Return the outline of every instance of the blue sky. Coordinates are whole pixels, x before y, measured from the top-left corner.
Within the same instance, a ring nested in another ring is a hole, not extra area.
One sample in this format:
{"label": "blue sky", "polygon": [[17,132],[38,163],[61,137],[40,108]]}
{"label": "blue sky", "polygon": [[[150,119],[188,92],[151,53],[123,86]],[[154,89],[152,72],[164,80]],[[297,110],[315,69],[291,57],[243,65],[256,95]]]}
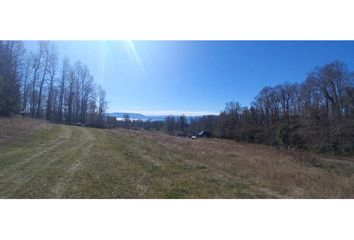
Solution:
{"label": "blue sky", "polygon": [[[224,108],[226,102],[234,100],[238,101],[243,105],[249,105],[262,87],[275,85],[286,81],[291,82],[302,82],[306,77],[307,73],[313,71],[316,67],[335,60],[345,61],[350,69],[354,69],[354,42],[334,41],[55,41],[61,57],[66,56],[73,62],[79,60],[88,66],[96,81],[102,85],[106,91],[109,104],[109,112],[119,111],[161,115],[168,114],[181,114],[196,115],[210,113],[217,113]],[[37,42],[25,42],[28,50],[36,50]]]}

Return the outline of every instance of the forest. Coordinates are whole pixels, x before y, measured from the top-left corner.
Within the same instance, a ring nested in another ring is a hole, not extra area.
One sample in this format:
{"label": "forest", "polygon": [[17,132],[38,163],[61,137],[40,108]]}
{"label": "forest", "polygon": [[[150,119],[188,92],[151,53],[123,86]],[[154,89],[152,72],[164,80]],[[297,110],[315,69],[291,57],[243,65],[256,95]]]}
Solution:
{"label": "forest", "polygon": [[53,42],[47,41],[39,41],[38,51],[34,52],[28,52],[25,47],[23,41],[0,41],[0,116],[10,116],[18,114],[55,122],[71,124],[76,123],[91,126],[104,126],[106,121],[105,114],[107,107],[107,103],[104,89],[95,83],[94,77],[91,75],[88,67],[79,61],[71,63],[69,59],[65,57],[61,60],[56,46]]}

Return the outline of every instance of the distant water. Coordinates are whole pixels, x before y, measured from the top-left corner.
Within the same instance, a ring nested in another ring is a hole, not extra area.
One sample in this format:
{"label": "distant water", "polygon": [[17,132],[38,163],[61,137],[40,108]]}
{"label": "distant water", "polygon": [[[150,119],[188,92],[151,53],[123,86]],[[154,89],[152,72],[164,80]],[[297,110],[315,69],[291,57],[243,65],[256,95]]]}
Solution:
{"label": "distant water", "polygon": [[[129,115],[129,119],[132,120],[136,120],[149,121],[147,120],[154,121],[164,121],[165,119],[168,115],[153,116],[151,115],[145,115],[137,113],[126,113],[116,112],[114,113],[109,113],[110,116],[114,117],[119,121],[124,120],[124,115],[127,114]],[[187,118],[188,122],[191,118],[199,117],[201,116],[184,116]],[[178,117],[180,116],[175,116]]]}

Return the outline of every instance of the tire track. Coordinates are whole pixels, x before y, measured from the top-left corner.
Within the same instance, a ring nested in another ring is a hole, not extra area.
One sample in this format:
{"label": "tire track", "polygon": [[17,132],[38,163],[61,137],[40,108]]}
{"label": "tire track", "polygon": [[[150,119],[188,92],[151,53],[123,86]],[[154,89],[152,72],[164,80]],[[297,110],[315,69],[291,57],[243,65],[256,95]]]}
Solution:
{"label": "tire track", "polygon": [[[5,191],[0,192],[1,198],[10,198],[12,194],[21,188],[25,184],[37,175],[35,174],[24,174],[22,169],[26,170],[25,164],[35,164],[39,165],[39,168],[34,169],[39,173],[50,165],[50,163],[56,160],[55,155],[53,155],[51,159],[47,161],[43,162],[41,158],[62,147],[62,146],[67,140],[71,138],[72,134],[72,129],[66,126],[60,126],[62,129],[57,139],[41,145],[37,147],[38,151],[34,154],[25,158],[25,159],[6,171],[6,176],[1,176],[7,179],[5,180],[11,183],[11,185],[7,186]],[[30,168],[33,168],[33,165],[31,165]]]}
{"label": "tire track", "polygon": [[81,154],[79,158],[75,160],[73,164],[65,171],[65,175],[60,178],[57,183],[52,189],[52,193],[54,198],[62,198],[63,194],[66,190],[66,186],[70,183],[70,181],[75,174],[76,172],[85,167],[85,162],[88,158],[91,150],[93,147],[95,143],[95,137],[93,133],[89,130],[85,128],[80,128],[81,133],[80,140],[82,140],[78,146],[77,147],[77,151],[81,151]]}

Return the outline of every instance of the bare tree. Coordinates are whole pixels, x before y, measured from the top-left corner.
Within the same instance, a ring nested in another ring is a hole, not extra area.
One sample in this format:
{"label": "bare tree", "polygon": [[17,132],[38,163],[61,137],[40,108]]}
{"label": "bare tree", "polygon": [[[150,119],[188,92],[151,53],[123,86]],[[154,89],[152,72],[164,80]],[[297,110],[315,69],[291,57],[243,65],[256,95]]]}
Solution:
{"label": "bare tree", "polygon": [[36,115],[37,119],[42,117],[42,103],[43,91],[45,83],[47,79],[48,78],[46,78],[49,73],[49,68],[52,60],[56,58],[52,56],[56,54],[55,51],[55,46],[50,42],[46,41],[44,42],[40,42],[40,47],[39,51],[44,53],[43,54],[43,63],[42,76],[40,82],[39,88],[38,99]]}
{"label": "bare tree", "polygon": [[29,84],[29,80],[32,72],[32,68],[31,67],[33,63],[33,55],[34,54],[30,53],[26,55],[25,63],[24,66],[25,66],[23,70],[24,72],[22,79],[22,111],[26,112],[27,111],[28,99],[28,92],[30,87]]}
{"label": "bare tree", "polygon": [[63,114],[64,108],[63,110],[64,104],[64,97],[65,91],[69,77],[70,69],[70,63],[68,59],[66,58],[65,57],[62,63],[62,67],[59,85],[59,100],[57,112],[57,121],[61,122],[62,120],[63,122]]}
{"label": "bare tree", "polygon": [[54,99],[54,91],[55,91],[54,87],[54,83],[55,77],[57,73],[57,54],[56,49],[53,48],[53,52],[50,55],[48,60],[49,62],[48,70],[49,76],[49,84],[46,112],[46,118],[47,120],[51,120],[52,119],[53,111],[52,113],[53,107]]}
{"label": "bare tree", "polygon": [[35,113],[36,107],[36,97],[37,93],[36,91],[38,76],[39,72],[42,62],[43,51],[39,50],[33,57],[33,62],[32,60],[33,66],[32,64],[33,72],[32,87],[31,91],[32,91],[31,105],[30,110],[32,118],[33,117],[35,117],[36,111]]}
{"label": "bare tree", "polygon": [[130,128],[131,124],[131,122],[129,114],[125,113],[123,116],[125,128]]}
{"label": "bare tree", "polygon": [[102,122],[104,119],[107,108],[106,94],[103,88],[99,85],[98,88],[98,109],[99,107],[98,116],[99,122]]}

